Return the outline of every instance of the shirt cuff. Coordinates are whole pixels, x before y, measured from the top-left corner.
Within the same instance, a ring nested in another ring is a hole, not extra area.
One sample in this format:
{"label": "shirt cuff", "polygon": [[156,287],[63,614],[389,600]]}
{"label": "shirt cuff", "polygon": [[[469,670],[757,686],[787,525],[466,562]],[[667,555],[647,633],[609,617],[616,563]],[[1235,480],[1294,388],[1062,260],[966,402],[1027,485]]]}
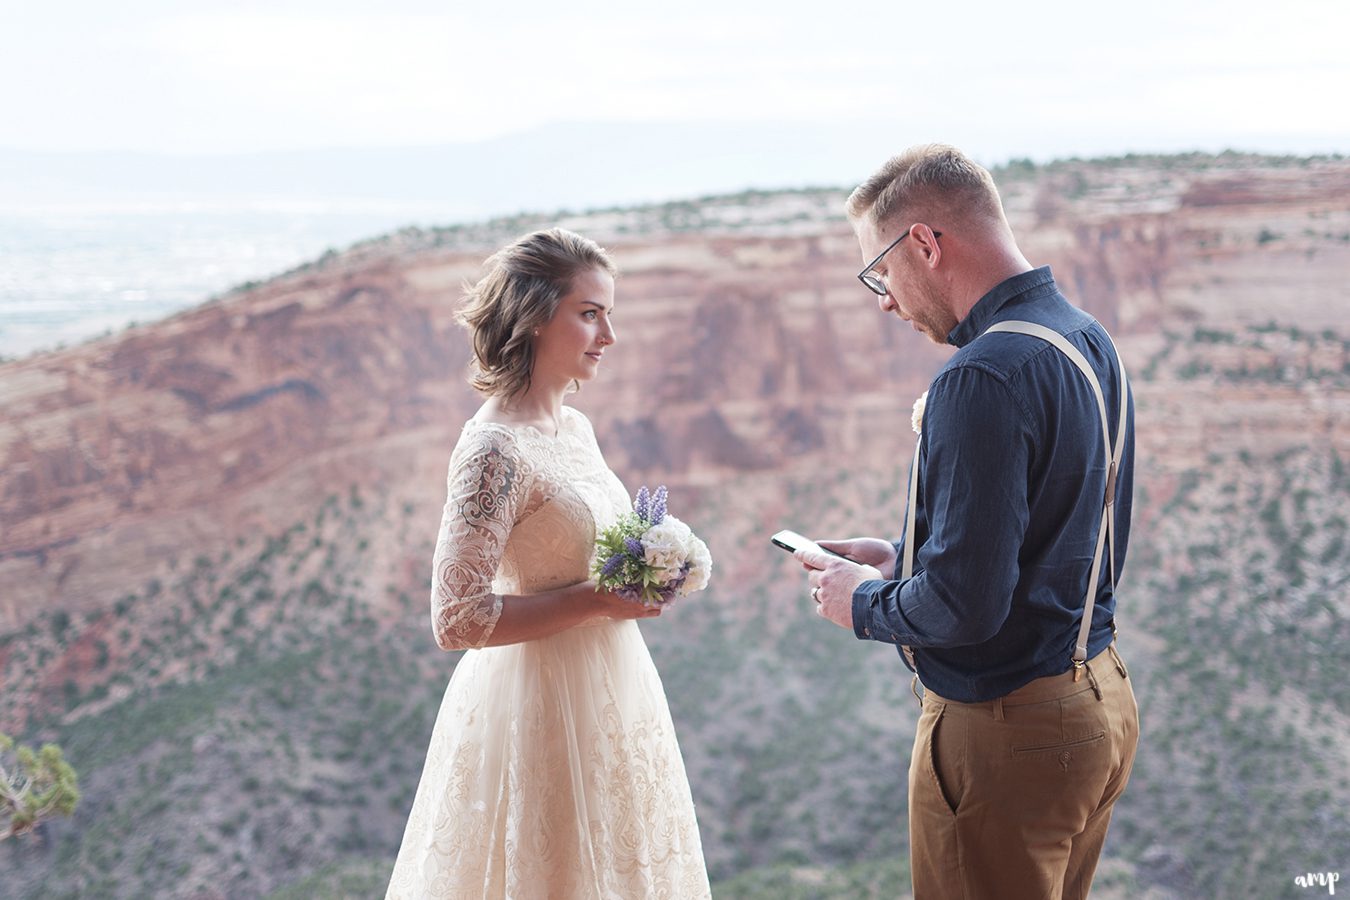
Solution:
{"label": "shirt cuff", "polygon": [[856,637],[860,640],[875,640],[872,611],[876,604],[878,592],[888,583],[881,580],[867,580],[859,584],[855,589],[852,596],[852,609],[853,629]]}

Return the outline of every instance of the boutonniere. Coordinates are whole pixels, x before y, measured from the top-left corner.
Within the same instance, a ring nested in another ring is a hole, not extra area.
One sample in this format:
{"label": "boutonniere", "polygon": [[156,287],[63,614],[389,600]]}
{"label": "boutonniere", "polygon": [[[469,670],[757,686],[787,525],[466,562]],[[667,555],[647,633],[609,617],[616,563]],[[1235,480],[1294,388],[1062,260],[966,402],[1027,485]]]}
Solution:
{"label": "boutonniere", "polygon": [[911,419],[912,427],[916,434],[922,433],[922,424],[928,392],[926,391],[914,402]]}

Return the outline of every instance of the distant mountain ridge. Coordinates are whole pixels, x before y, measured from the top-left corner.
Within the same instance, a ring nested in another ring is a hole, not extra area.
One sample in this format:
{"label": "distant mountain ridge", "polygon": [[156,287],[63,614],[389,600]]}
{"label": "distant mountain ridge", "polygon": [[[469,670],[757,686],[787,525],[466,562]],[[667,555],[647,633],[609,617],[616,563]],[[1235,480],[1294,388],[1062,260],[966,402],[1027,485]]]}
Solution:
{"label": "distant mountain ridge", "polygon": [[67,201],[88,204],[132,201],[143,204],[185,199],[210,204],[245,205],[265,199],[399,207],[441,220],[509,215],[521,211],[642,203],[690,195],[835,182],[876,165],[885,152],[860,143],[849,130],[822,124],[569,122],[481,141],[420,147],[280,151],[249,154],[183,155],[136,153],[46,153],[0,149],[0,208]]}

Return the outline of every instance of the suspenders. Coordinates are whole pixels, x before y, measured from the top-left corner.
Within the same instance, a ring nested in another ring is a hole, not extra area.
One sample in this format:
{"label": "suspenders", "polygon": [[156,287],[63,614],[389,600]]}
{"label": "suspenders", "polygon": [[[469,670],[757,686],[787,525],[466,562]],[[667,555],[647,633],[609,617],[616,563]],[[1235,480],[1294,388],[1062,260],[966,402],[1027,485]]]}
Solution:
{"label": "suspenders", "polygon": [[[1120,371],[1119,414],[1115,444],[1110,440],[1109,423],[1104,396],[1099,379],[1081,352],[1059,333],[1036,323],[1010,320],[993,324],[983,333],[1006,332],[1025,334],[1048,342],[1066,356],[1086,377],[1095,394],[1104,441],[1106,467],[1108,475],[1100,522],[1084,605],[1084,610],[1072,658],[1075,682],[1079,679],[1086,660],[1087,648],[1104,547],[1108,549],[1111,584],[1115,585],[1114,524],[1114,503],[1118,470],[1124,445],[1128,404],[1128,386],[1123,363],[1108,335]],[[919,460],[921,437],[916,446],[911,472],[901,573],[902,581],[913,576],[914,536]],[[901,650],[907,662],[917,672],[912,648],[902,645]]]}

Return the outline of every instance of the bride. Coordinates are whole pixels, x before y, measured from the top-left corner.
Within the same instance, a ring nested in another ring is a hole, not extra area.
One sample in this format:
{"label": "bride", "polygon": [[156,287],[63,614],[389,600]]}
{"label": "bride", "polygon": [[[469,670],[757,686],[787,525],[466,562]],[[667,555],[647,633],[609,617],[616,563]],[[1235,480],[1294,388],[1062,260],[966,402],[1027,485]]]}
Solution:
{"label": "bride", "polygon": [[486,276],[472,288],[459,318],[472,332],[476,388],[488,398],[464,428],[449,465],[448,490],[433,561],[432,627],[440,648],[467,650],[449,679],[386,898],[588,898],[708,898],[710,893],[692,799],[662,685],[635,620],[660,613],[596,588],[586,577],[596,534],[631,508],[629,495],[600,453],[589,421],[562,401],[576,383],[593,379],[616,336],[612,326],[615,266],[596,243],[564,229],[551,229],[526,236],[490,257]]}

